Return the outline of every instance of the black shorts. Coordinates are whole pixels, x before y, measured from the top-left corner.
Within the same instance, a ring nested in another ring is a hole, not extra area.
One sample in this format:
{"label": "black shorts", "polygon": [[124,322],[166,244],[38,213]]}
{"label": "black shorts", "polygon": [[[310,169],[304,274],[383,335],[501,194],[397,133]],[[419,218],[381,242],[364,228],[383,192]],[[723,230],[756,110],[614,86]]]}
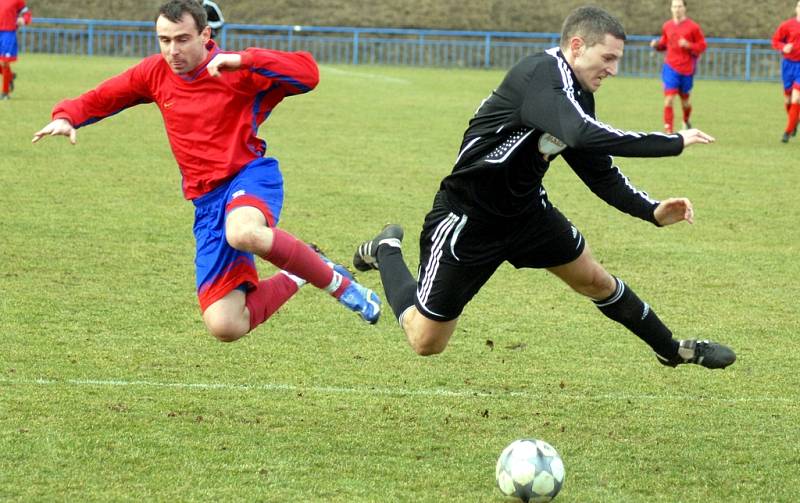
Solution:
{"label": "black shorts", "polygon": [[507,261],[517,268],[547,268],[565,264],[577,259],[585,247],[583,236],[560,211],[550,205],[540,213],[522,218],[484,222],[475,221],[449,206],[445,193],[440,191],[435,197],[433,207],[426,217],[420,237],[420,265],[415,303],[418,310],[426,317],[438,321],[448,321],[457,318],[467,304],[503,262]]}

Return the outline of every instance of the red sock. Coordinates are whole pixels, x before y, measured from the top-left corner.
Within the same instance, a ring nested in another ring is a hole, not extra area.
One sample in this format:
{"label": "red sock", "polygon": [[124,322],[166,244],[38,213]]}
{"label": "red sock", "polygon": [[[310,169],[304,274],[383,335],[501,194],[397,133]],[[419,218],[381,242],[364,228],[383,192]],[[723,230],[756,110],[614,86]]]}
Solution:
{"label": "red sock", "polygon": [[688,124],[691,113],[693,107],[689,106],[683,108],[683,122]]}
{"label": "red sock", "polygon": [[664,120],[664,128],[670,132],[674,131],[673,125],[674,119],[674,112],[672,106],[665,106],[663,114]]}
{"label": "red sock", "polygon": [[247,293],[246,298],[246,306],[250,314],[250,331],[262,323],[278,310],[281,306],[299,290],[298,286],[294,281],[284,274],[278,273],[267,279],[260,281],[255,289]]}
{"label": "red sock", "polygon": [[270,252],[263,258],[276,266],[309,282],[318,288],[327,290],[337,299],[351,283],[349,279],[334,271],[305,243],[299,240],[292,235],[280,229],[273,229],[273,243]]}
{"label": "red sock", "polygon": [[786,132],[787,133],[791,134],[798,125],[798,120],[800,116],[800,103],[792,103],[789,112],[788,122]]}
{"label": "red sock", "polygon": [[11,66],[9,63],[3,63],[2,66],[2,82],[3,80],[2,89],[2,93],[7,95],[10,91],[10,85],[12,77]]}

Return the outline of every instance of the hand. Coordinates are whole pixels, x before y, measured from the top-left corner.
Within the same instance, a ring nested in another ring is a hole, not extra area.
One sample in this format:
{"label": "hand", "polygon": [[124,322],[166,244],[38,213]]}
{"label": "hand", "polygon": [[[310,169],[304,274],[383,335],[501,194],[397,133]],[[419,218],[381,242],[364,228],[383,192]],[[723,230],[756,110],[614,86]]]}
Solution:
{"label": "hand", "polygon": [[788,54],[792,51],[793,47],[793,45],[792,43],[788,43],[783,47],[782,51],[784,54]]}
{"label": "hand", "polygon": [[652,39],[649,44],[651,48],[655,48],[658,44],[658,39]]}
{"label": "hand", "polygon": [[654,211],[654,216],[659,225],[665,226],[684,221],[693,224],[693,206],[689,199],[685,198],[670,198],[661,202]]}
{"label": "hand", "polygon": [[221,75],[221,71],[234,71],[239,69],[241,65],[241,55],[233,53],[220,53],[213,57],[207,66],[207,70],[211,76],[217,77]]}
{"label": "hand", "polygon": [[21,16],[19,16],[16,21],[16,24],[18,28],[23,26],[27,23],[25,23],[25,19]]}
{"label": "hand", "polygon": [[690,44],[688,40],[684,38],[680,38],[678,42],[678,45],[683,48],[687,48],[691,45]]}
{"label": "hand", "polygon": [[76,130],[68,120],[64,119],[56,119],[34,134],[32,141],[32,143],[37,143],[43,136],[55,136],[59,135],[68,136],[71,144],[76,144]]}
{"label": "hand", "polygon": [[679,131],[678,135],[679,134],[683,137],[684,143],[684,148],[694,144],[707,144],[715,142],[715,138],[703,132],[698,129],[689,129],[687,130]]}

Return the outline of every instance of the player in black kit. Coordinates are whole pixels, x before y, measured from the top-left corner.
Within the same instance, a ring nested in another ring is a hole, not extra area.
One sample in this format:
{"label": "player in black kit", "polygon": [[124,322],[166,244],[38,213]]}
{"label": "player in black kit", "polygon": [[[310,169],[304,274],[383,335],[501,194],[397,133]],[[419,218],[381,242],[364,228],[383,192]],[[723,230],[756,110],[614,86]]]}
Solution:
{"label": "player in black kit", "polygon": [[651,308],[624,282],[608,273],[592,256],[580,232],[549,201],[541,180],[555,157],[560,155],[596,195],[621,211],[660,226],[694,220],[691,202],[684,197],[657,201],[635,188],[613,163],[611,156],[648,157],[674,156],[690,145],[714,142],[712,137],[694,128],[676,134],[624,132],[595,119],[594,93],[606,77],[616,75],[626,36],[620,23],[602,8],[581,7],[570,14],[563,24],[560,46],[523,59],[510,70],[499,87],[483,102],[470,122],[451,174],[444,178],[422,229],[419,278],[415,282],[401,255],[402,227],[388,224],[375,238],[361,244],[354,255],[354,266],[360,270],[379,269],[385,293],[413,349],[421,355],[439,354],[446,347],[463,308],[505,260],[518,268],[546,268],[578,292],[592,299],[603,314],[625,326],[652,347],[661,363],[672,367],[689,362],[709,368],[723,368],[735,362],[734,351],[713,341],[676,340]]}

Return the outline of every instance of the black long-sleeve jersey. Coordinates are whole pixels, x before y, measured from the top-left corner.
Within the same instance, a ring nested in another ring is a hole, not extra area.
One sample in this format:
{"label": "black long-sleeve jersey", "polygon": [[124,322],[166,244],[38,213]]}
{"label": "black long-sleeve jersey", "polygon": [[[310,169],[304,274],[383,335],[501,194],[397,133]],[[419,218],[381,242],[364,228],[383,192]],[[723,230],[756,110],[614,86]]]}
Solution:
{"label": "black long-sleeve jersey", "polygon": [[560,154],[585,184],[598,196],[621,211],[654,223],[653,212],[658,203],[634,187],[613,163],[612,155],[632,157],[656,157],[677,155],[684,149],[682,136],[657,133],[642,133],[621,131],[596,120],[594,95],[583,89],[558,47],[524,58],[510,70],[499,87],[480,106],[467,129],[452,173],[443,180],[440,188],[446,192],[451,203],[471,217],[480,220],[526,216],[547,209],[550,204],[541,182],[553,158]]}

